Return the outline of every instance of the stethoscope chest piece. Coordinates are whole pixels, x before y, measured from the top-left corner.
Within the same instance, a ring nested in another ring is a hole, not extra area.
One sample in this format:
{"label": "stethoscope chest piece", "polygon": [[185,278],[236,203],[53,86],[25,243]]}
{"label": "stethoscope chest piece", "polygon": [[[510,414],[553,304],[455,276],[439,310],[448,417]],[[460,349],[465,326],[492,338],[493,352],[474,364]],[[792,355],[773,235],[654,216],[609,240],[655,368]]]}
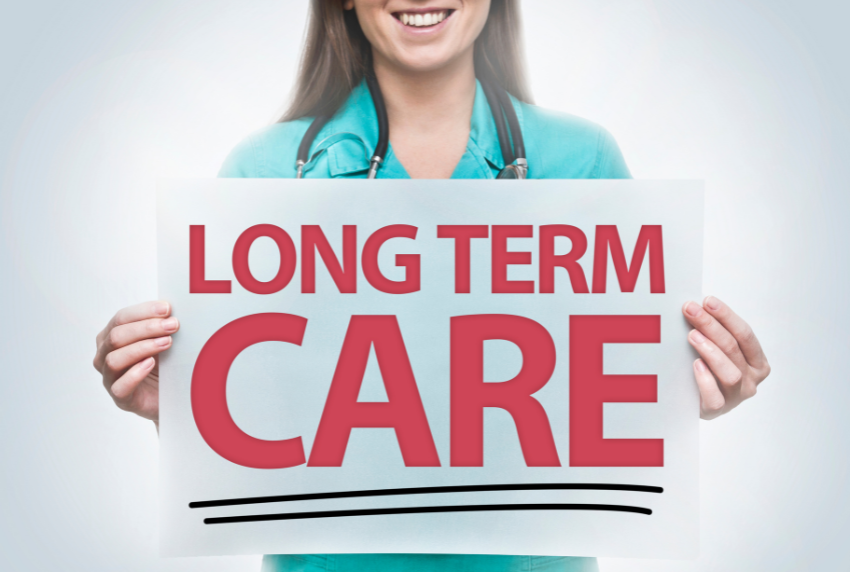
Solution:
{"label": "stethoscope chest piece", "polygon": [[515,164],[508,165],[500,171],[496,178],[497,179],[504,179],[508,180],[513,179],[527,179],[527,171],[528,169],[526,159],[518,158]]}

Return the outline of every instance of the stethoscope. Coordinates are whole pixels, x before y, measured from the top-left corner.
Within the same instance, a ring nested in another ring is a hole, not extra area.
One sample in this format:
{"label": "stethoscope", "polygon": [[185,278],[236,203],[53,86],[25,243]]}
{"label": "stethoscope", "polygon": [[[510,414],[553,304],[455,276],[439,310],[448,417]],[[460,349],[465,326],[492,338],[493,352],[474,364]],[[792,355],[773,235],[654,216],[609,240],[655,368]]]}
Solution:
{"label": "stethoscope", "polygon": [[[479,80],[483,89],[495,122],[502,156],[506,167],[499,172],[496,179],[525,179],[528,171],[528,166],[522,133],[516,113],[506,90],[499,85]],[[388,117],[384,100],[376,78],[370,73],[365,79],[374,103],[378,124],[378,141],[370,161],[368,179],[375,179],[378,171],[386,155],[389,141]],[[308,163],[309,151],[317,135],[332,116],[320,115],[313,120],[302,139],[298,149],[296,164],[297,173],[296,178],[303,178],[304,168]]]}

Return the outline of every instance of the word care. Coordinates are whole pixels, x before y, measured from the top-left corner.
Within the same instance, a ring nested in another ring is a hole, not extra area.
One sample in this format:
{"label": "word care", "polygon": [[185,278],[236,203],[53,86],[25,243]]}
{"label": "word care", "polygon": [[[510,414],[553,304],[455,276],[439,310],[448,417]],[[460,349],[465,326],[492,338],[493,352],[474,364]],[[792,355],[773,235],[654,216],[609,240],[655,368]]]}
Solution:
{"label": "word care", "polygon": [[698,549],[698,398],[681,305],[701,296],[702,188],[698,182],[574,181],[370,181],[198,180],[162,182],[158,196],[159,297],[170,301],[182,327],[161,361],[162,549],[165,555],[268,553],[452,553],[693,558]]}

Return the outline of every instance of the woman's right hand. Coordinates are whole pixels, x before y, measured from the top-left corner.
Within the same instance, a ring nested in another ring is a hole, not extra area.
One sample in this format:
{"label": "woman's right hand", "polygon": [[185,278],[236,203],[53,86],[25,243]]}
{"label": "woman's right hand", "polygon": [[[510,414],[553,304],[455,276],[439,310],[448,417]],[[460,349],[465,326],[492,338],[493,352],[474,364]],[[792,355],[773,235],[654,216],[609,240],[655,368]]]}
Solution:
{"label": "woman's right hand", "polygon": [[102,374],[104,386],[118,407],[153,421],[158,427],[159,411],[159,401],[158,354],[172,346],[171,335],[179,329],[179,322],[170,316],[171,306],[165,301],[154,301],[131,306],[118,311],[102,331],[96,336],[97,351],[92,365]]}

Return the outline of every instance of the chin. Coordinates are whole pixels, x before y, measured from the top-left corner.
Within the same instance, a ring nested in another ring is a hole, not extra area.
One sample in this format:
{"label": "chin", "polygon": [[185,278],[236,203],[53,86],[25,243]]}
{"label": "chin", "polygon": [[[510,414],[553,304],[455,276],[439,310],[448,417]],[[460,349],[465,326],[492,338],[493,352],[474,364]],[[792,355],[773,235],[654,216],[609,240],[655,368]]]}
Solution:
{"label": "chin", "polygon": [[437,53],[433,50],[422,51],[416,50],[417,51],[408,52],[396,59],[398,65],[408,72],[421,73],[427,73],[437,71],[450,65],[456,58],[449,54],[441,53]]}

